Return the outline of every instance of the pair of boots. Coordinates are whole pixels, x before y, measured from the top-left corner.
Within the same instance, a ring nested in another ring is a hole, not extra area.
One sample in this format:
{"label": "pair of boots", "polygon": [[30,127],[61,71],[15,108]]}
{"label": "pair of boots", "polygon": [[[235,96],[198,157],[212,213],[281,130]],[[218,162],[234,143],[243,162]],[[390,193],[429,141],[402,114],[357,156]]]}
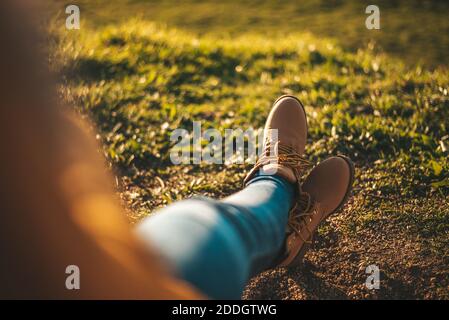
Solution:
{"label": "pair of boots", "polygon": [[314,234],[320,223],[343,206],[351,190],[354,176],[354,168],[350,159],[344,156],[333,156],[328,158],[314,167],[302,183],[301,175],[304,169],[309,166],[310,162],[304,159],[303,155],[307,138],[307,120],[304,107],[298,99],[292,96],[282,96],[275,101],[267,120],[264,130],[264,152],[245,179],[246,184],[256,173],[263,174],[276,174],[294,184],[297,189],[295,203],[289,214],[287,233],[283,252],[276,265],[285,267],[298,265],[312,242]]}

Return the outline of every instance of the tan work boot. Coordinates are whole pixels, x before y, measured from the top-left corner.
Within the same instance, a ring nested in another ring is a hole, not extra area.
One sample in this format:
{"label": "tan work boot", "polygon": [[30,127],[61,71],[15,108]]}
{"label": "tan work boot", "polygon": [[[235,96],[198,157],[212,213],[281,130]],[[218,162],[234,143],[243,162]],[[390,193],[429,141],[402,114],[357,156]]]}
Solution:
{"label": "tan work boot", "polygon": [[350,159],[343,156],[334,156],[325,160],[314,167],[303,183],[298,206],[291,211],[288,225],[289,229],[285,246],[285,255],[278,266],[295,266],[300,263],[305,253],[312,243],[313,236],[320,223],[343,206],[351,190],[354,177],[354,168]]}
{"label": "tan work boot", "polygon": [[267,119],[264,130],[264,149],[263,153],[255,165],[245,178],[244,182],[245,184],[257,173],[268,175],[276,174],[288,180],[289,182],[297,184],[299,193],[300,187],[300,170],[309,163],[301,157],[304,152],[307,136],[307,121],[304,108],[300,101],[295,97],[286,95],[281,97],[276,100]]}

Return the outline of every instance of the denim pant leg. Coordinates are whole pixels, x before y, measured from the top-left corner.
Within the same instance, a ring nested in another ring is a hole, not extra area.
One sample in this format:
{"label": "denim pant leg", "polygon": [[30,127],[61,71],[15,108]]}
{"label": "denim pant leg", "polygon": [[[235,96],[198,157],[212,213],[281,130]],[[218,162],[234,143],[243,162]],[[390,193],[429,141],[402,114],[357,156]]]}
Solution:
{"label": "denim pant leg", "polygon": [[137,226],[137,233],[163,256],[173,267],[178,276],[190,283],[212,299],[239,299],[245,286],[251,276],[269,266],[277,256],[283,244],[288,215],[294,196],[294,187],[280,176],[258,176],[251,181],[249,185],[239,192],[220,201],[204,198],[194,198],[174,203],[146,218]]}

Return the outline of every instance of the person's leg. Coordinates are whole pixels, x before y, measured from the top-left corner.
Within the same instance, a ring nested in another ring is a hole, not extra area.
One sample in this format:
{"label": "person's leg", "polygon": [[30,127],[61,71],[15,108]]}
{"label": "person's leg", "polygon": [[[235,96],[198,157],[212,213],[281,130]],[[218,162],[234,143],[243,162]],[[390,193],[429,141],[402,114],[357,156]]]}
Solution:
{"label": "person's leg", "polygon": [[211,298],[220,299],[228,298],[235,299],[240,298],[243,288],[250,277],[271,265],[283,246],[289,210],[292,205],[294,197],[294,186],[280,176],[257,176],[241,191],[221,201],[204,198],[184,200],[169,206],[142,221],[137,228],[138,235],[159,252],[175,270],[179,277],[189,282]]}

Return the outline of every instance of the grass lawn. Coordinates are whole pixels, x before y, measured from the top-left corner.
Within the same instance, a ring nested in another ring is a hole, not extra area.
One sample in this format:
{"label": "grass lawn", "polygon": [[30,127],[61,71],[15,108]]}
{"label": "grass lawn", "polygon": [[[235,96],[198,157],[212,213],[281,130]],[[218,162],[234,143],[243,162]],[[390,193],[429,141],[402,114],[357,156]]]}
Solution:
{"label": "grass lawn", "polygon": [[[50,59],[52,68],[61,76],[60,96],[83,116],[92,120],[106,158],[115,174],[119,192],[132,223],[171,202],[197,194],[221,197],[241,189],[242,179],[251,165],[172,165],[169,158],[170,134],[176,128],[192,129],[192,121],[201,121],[204,129],[211,127],[216,129],[262,127],[274,99],[280,94],[294,94],[305,104],[309,119],[310,134],[306,154],[314,162],[339,153],[349,155],[356,163],[356,180],[353,194],[345,208],[320,228],[316,246],[306,256],[304,266],[298,269],[269,271],[253,279],[245,291],[244,298],[280,298],[284,299],[327,298],[449,298],[448,246],[449,218],[449,132],[449,74],[444,67],[433,69],[405,64],[400,59],[384,54],[374,46],[364,46],[352,51],[337,41],[290,29],[287,35],[279,37],[256,28],[247,33],[223,36],[216,30],[201,33],[193,27],[177,28],[150,22],[144,18],[100,24],[87,24],[78,32],[53,27],[50,31]],[[378,265],[381,272],[381,290],[365,289],[365,268],[372,263]],[[96,13],[109,16],[109,9]]]}
{"label": "grass lawn", "polygon": [[[409,64],[422,63],[429,67],[435,67],[441,65],[449,66],[449,20],[447,16],[449,9],[449,2],[445,0],[378,0],[374,2],[366,0],[312,0],[290,1],[262,0],[116,0],[80,0],[69,2],[65,0],[45,0],[50,20],[58,19],[61,24],[65,18],[64,8],[67,3],[74,3],[80,6],[82,25],[96,27],[124,22],[133,17],[140,17],[145,20],[151,20],[190,31],[196,34],[212,34],[220,37],[224,35],[238,36],[250,33],[268,35],[272,38],[281,38],[287,34],[308,31],[319,37],[335,37],[343,47],[354,52],[370,43],[375,43],[376,47],[402,59]],[[371,4],[375,4],[380,8],[381,30],[366,30],[365,25],[365,8]]]}

